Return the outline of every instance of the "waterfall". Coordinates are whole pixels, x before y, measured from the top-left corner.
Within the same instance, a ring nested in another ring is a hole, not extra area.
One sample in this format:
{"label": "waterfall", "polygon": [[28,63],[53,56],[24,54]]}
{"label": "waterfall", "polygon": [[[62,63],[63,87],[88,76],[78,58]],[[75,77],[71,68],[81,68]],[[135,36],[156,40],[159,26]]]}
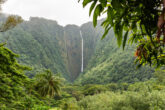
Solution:
{"label": "waterfall", "polygon": [[81,72],[83,72],[83,39],[81,29],[80,32],[80,36],[82,40],[82,50],[81,48],[82,52],[81,56],[82,54],[82,58],[81,62],[82,60],[81,65]]}

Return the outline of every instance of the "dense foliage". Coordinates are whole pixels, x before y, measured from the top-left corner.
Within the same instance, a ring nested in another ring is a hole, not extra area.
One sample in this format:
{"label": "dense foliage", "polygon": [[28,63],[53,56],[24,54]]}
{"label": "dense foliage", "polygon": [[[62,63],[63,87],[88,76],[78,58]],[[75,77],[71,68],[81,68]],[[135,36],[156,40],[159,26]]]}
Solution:
{"label": "dense foliage", "polygon": [[1,107],[9,106],[10,107],[15,106],[13,105],[17,106],[18,102],[22,102],[20,100],[20,98],[25,96],[23,88],[24,86],[24,82],[26,82],[26,76],[23,74],[22,73],[25,68],[24,67],[19,65],[16,61],[15,57],[16,55],[8,49],[2,46],[0,48],[0,60],[1,64],[0,65],[0,86],[0,94],[1,92],[0,99],[0,103]]}
{"label": "dense foliage", "polygon": [[0,68],[0,106],[2,110],[7,110],[9,109],[16,110],[20,109],[19,110],[36,108],[35,106],[37,105],[42,107],[42,106],[46,105],[41,101],[41,96],[36,92],[38,91],[33,90],[33,92],[29,92],[29,88],[30,88],[34,85],[31,83],[31,79],[24,75],[25,70],[29,70],[30,69],[17,63],[16,57],[19,56],[15,54],[10,50],[2,46],[0,48],[0,63],[1,61]]}
{"label": "dense foliage", "polygon": [[[117,83],[111,83],[104,85],[96,85],[96,84],[80,86],[82,85],[68,85],[64,87],[63,86],[62,92],[63,90],[62,97],[56,101],[59,102],[57,107],[62,108],[62,110],[164,110],[165,108],[165,99],[164,101],[165,95],[164,93],[165,89],[165,79],[163,78],[162,77],[160,81],[160,77],[163,76],[162,73],[164,74],[164,71],[157,71],[155,74],[155,78],[152,79],[148,81],[135,83],[133,84],[124,83],[120,83],[116,84]],[[68,95],[65,94],[67,93]]]}
{"label": "dense foliage", "polygon": [[35,87],[36,85],[36,89],[40,94],[40,95],[44,97],[49,96],[50,98],[55,96],[55,94],[58,94],[59,96],[60,88],[61,84],[60,79],[56,78],[50,70],[45,70],[44,72],[36,75],[36,83]]}
{"label": "dense foliage", "polygon": [[[97,5],[94,12],[94,18],[93,22],[96,27],[98,15],[107,8],[108,18],[103,23],[105,30],[103,37],[106,35],[112,36],[116,35],[117,37],[118,45],[121,45],[122,39],[122,34],[124,30],[126,31],[124,36],[123,45],[125,51],[118,49],[114,38],[110,37],[100,41],[100,37],[103,33],[103,29],[99,26],[95,29],[93,28],[91,23],[84,24],[80,27],[73,25],[69,25],[65,27],[59,26],[57,22],[40,18],[33,18],[29,21],[25,21],[14,29],[7,31],[23,21],[20,17],[16,16],[2,17],[1,21],[7,20],[4,24],[2,22],[1,32],[9,31],[5,33],[1,33],[0,38],[1,41],[7,41],[7,46],[5,42],[0,45],[0,109],[5,110],[49,110],[49,108],[63,110],[165,110],[165,71],[163,70],[156,71],[153,76],[154,69],[146,66],[136,70],[136,65],[133,65],[134,57],[132,54],[134,51],[135,45],[129,48],[126,44],[127,35],[129,35],[129,27],[133,32],[130,42],[143,41],[146,36],[151,39],[151,45],[146,43],[143,47],[152,45],[153,47],[158,44],[156,39],[152,39],[150,32],[154,33],[153,28],[155,28],[155,21],[158,15],[156,8],[152,10],[152,6],[159,6],[160,1],[150,2],[147,0],[142,1],[124,0],[99,0],[99,4],[97,0],[84,0],[83,4],[84,6],[93,1],[90,12],[94,9],[95,5]],[[143,50],[140,54],[136,52],[141,64],[148,62],[152,63],[150,58],[154,61],[157,56],[151,57],[156,54],[148,50],[151,53],[142,55],[141,54],[147,52]],[[84,42],[84,65],[85,71],[80,75],[81,59],[81,38],[79,34],[80,29],[82,31]],[[154,12],[144,16],[144,18],[140,21],[136,20],[141,14],[145,14],[145,10]],[[63,77],[67,78],[68,80],[73,81],[78,77],[78,79],[72,84],[65,82],[58,73],[62,73]],[[158,66],[163,63],[162,57],[161,59],[156,59]],[[111,31],[109,26],[114,26],[114,33]],[[27,67],[21,64],[32,66],[32,71]],[[139,7],[145,9],[140,11],[140,14],[135,12],[138,12]],[[151,4],[151,7],[146,7],[147,3]],[[131,11],[136,13],[128,13],[126,11]],[[154,24],[145,25],[146,22]],[[21,55],[19,56],[14,53],[11,50]],[[147,20],[148,16],[152,18],[148,21]],[[126,20],[130,17],[129,24]],[[0,0],[0,4],[4,2]],[[161,50],[161,46],[157,47]],[[51,70],[44,70],[49,68]],[[152,40],[156,40],[153,43]],[[9,47],[9,49],[3,46]],[[150,16],[151,14],[155,16]]]}
{"label": "dense foliage", "polygon": [[156,67],[162,66],[165,64],[164,55],[164,42],[165,36],[161,34],[164,34],[164,13],[165,1],[163,0],[111,0],[83,0],[83,4],[84,8],[87,4],[90,4],[90,9],[89,13],[93,12],[93,23],[95,27],[97,24],[97,17],[103,14],[107,14],[107,15],[106,19],[102,22],[102,26],[103,26],[105,30],[103,35],[103,39],[104,38],[112,27],[117,38],[117,40],[119,47],[122,43],[123,45],[123,49],[125,46],[128,38],[131,43],[135,42],[139,44],[137,47],[136,54],[139,65],[149,63],[150,65],[155,64]]}

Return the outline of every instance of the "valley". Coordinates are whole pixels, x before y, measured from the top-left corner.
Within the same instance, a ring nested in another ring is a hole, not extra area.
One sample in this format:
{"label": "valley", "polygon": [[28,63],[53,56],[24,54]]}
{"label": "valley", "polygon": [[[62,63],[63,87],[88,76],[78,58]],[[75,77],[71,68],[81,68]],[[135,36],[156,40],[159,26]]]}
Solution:
{"label": "valley", "polygon": [[[19,63],[26,65],[32,68],[32,72],[27,72],[28,77],[33,77],[37,71],[45,69],[49,69],[55,74],[60,73],[63,77],[72,82],[77,79],[78,82],[87,83],[98,83],[102,84],[112,82],[130,82],[128,83],[139,81],[144,81],[151,78],[154,70],[149,67],[143,67],[137,70],[134,61],[135,57],[133,56],[134,52],[134,48],[128,46],[124,51],[116,45],[116,41],[112,30],[109,34],[108,37],[103,40],[101,38],[103,31],[102,27],[98,26],[99,27],[94,28],[91,22],[86,23],[79,27],[75,25],[68,25],[64,27],[60,26],[56,21],[49,20],[42,18],[31,18],[30,21],[25,21],[12,30],[0,35],[1,40],[3,43],[7,38],[7,47],[20,56],[18,59]],[[83,44],[83,58],[82,55],[82,39],[80,35],[80,31],[81,31],[84,43]],[[82,66],[82,58],[83,59],[83,68]],[[81,69],[84,68],[84,73]],[[80,76],[82,78],[77,78]]]}

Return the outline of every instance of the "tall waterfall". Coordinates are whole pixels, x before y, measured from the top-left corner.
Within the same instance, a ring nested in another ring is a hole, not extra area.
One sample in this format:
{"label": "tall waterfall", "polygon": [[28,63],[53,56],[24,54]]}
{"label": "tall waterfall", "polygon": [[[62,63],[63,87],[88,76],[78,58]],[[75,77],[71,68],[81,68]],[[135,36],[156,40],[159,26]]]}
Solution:
{"label": "tall waterfall", "polygon": [[80,32],[80,36],[82,40],[82,55],[81,53],[82,57],[81,68],[81,72],[83,72],[83,39],[81,29]]}

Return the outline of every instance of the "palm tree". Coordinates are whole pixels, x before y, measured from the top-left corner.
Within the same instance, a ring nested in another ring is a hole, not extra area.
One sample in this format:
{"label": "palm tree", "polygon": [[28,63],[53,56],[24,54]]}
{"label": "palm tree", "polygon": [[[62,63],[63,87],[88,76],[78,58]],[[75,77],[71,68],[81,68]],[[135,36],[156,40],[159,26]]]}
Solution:
{"label": "palm tree", "polygon": [[44,72],[36,75],[36,82],[37,80],[36,84],[36,88],[40,95],[44,97],[46,96],[53,97],[54,97],[56,93],[58,95],[60,94],[60,90],[61,82],[60,78],[55,77],[50,70],[45,70]]}

